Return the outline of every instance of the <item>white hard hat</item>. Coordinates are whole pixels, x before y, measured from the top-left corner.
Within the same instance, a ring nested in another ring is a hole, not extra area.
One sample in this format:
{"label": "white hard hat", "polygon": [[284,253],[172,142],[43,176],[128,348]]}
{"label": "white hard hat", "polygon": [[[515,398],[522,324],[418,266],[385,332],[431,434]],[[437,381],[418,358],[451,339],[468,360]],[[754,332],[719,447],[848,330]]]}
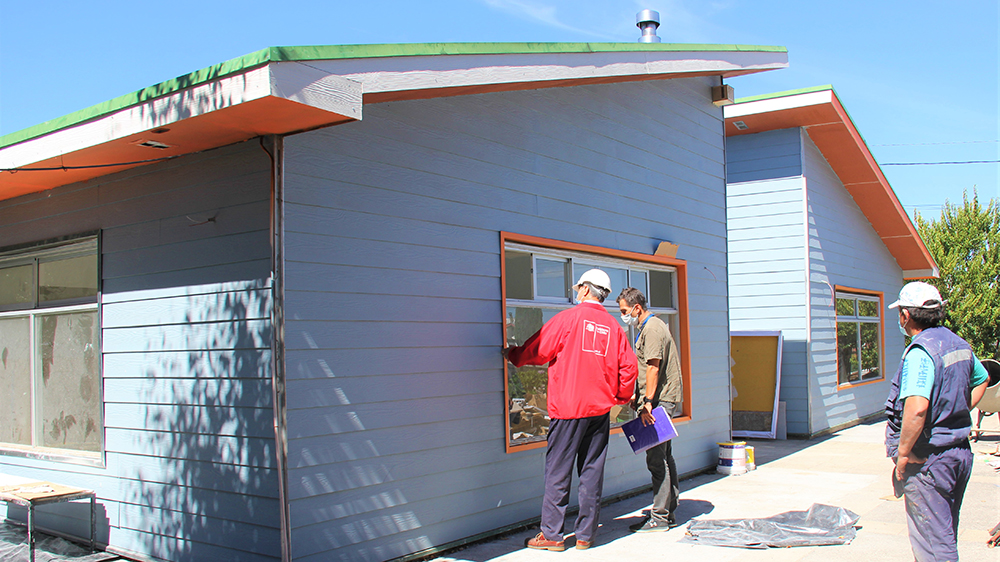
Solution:
{"label": "white hard hat", "polygon": [[[888,306],[888,308],[907,307],[933,309],[941,308],[943,301],[937,288],[925,282],[916,281],[907,284],[901,290],[899,294],[899,299]],[[925,305],[926,301],[937,301],[931,304]]]}
{"label": "white hard hat", "polygon": [[609,276],[604,271],[595,268],[584,272],[574,286],[574,288],[578,287],[587,281],[594,286],[602,288],[610,293],[611,289],[611,284]]}

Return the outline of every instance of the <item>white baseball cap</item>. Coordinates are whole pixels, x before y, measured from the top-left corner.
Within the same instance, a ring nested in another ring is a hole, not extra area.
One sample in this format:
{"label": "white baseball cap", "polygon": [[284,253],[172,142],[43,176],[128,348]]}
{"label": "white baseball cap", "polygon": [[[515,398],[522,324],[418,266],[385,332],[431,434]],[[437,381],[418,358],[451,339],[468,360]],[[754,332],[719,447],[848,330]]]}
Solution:
{"label": "white baseball cap", "polygon": [[[899,299],[888,306],[888,308],[909,307],[917,308],[934,309],[940,308],[943,304],[943,300],[937,288],[925,282],[916,281],[907,284],[901,290],[899,294]],[[928,301],[937,301],[928,305],[924,305]]]}
{"label": "white baseball cap", "polygon": [[611,289],[611,284],[609,276],[604,271],[595,268],[587,271],[582,274],[579,279],[573,287],[578,287],[587,281],[594,286],[602,288],[610,293]]}

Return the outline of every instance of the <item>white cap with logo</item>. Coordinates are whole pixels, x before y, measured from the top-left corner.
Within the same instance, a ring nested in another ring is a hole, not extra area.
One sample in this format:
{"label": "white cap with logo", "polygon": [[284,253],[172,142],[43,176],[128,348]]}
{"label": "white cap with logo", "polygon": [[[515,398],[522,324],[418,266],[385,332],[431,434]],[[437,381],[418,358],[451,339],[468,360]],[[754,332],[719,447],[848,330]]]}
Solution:
{"label": "white cap with logo", "polygon": [[604,271],[595,268],[584,272],[574,286],[574,289],[586,282],[588,282],[594,286],[602,288],[610,293],[611,289],[611,284],[609,276]]}
{"label": "white cap with logo", "polygon": [[[935,309],[940,308],[943,304],[943,300],[937,288],[925,282],[916,281],[907,284],[901,290],[899,294],[899,299],[888,306],[888,308],[909,307],[916,308]],[[925,305],[926,301],[937,301],[933,303]]]}

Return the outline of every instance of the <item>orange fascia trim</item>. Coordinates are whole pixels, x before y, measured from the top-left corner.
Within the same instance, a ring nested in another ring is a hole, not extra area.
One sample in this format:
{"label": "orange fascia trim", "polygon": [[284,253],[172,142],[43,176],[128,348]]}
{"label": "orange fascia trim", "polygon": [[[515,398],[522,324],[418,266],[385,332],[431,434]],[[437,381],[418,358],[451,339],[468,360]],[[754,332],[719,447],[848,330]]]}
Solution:
{"label": "orange fascia trim", "polygon": [[[838,378],[837,390],[851,388],[855,388],[866,385],[885,381],[885,343],[884,334],[885,330],[884,303],[884,293],[879,291],[860,289],[838,285],[834,285],[834,297],[832,306],[834,310],[835,323],[836,325],[836,292],[841,291],[847,293],[851,293],[872,296],[877,296],[879,300],[880,361],[880,371],[881,375],[879,378],[855,383],[840,383]],[[837,370],[838,376],[840,371],[839,367],[840,357],[838,352],[837,357]]]}
{"label": "orange fascia trim", "polygon": [[[725,135],[731,137],[796,127],[804,128],[811,139],[872,226],[907,278],[923,278],[916,272],[937,272],[937,266],[856,127],[835,92],[830,88],[828,101],[725,118]],[[798,96],[815,96],[820,92],[807,92],[763,100],[748,101],[731,107],[770,102],[782,98],[793,99]],[[739,131],[735,126],[736,121],[743,121],[748,127]]]}
{"label": "orange fascia trim", "polygon": [[[506,291],[505,250],[507,242],[517,243],[545,248],[574,251],[639,262],[671,266],[676,269],[678,288],[678,320],[680,331],[678,338],[682,376],[683,398],[682,415],[673,419],[675,423],[690,421],[692,417],[690,338],[687,271],[687,261],[680,259],[569,242],[501,231],[500,236],[501,281],[501,304],[503,329],[501,346],[506,345],[507,338],[506,317]],[[507,453],[523,451],[539,448],[546,445],[546,441],[538,441],[523,445],[511,445],[509,438],[509,416],[505,413],[505,448]],[[504,360],[504,389],[505,405],[510,403],[510,396],[508,386],[507,362]],[[615,428],[611,433],[621,433],[620,428]]]}

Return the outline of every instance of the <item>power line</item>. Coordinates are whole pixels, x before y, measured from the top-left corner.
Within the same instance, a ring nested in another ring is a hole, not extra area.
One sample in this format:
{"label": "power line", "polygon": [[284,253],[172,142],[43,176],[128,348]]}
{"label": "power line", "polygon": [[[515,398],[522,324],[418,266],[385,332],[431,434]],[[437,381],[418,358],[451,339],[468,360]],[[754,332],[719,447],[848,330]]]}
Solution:
{"label": "power line", "polygon": [[913,162],[891,163],[881,163],[880,166],[918,166],[941,165],[952,165],[973,164],[996,163],[1000,163],[1000,160],[976,160],[972,161],[956,161],[934,162]]}
{"label": "power line", "polygon": [[919,143],[909,143],[887,144],[870,145],[873,146],[884,146],[888,147],[905,146],[931,146],[944,145],[967,144],[973,144],[996,143],[1000,142],[1000,140],[981,140],[977,141],[961,141],[941,142]]}

